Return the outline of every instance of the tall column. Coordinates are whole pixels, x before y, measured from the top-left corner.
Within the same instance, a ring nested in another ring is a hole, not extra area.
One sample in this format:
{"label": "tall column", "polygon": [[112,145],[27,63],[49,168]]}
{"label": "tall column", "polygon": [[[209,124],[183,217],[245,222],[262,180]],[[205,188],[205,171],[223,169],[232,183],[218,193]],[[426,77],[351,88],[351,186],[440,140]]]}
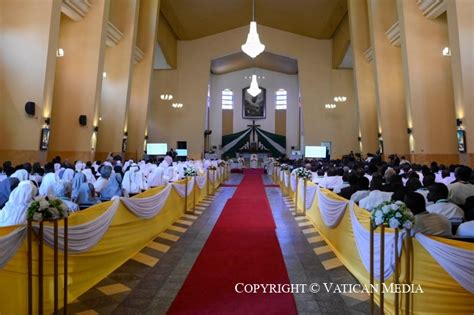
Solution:
{"label": "tall column", "polygon": [[144,139],[146,135],[147,117],[150,100],[150,90],[152,77],[156,31],[158,23],[159,0],[140,0],[138,27],[136,45],[141,51],[141,61],[135,64],[133,71],[131,92],[129,105],[127,110],[126,129],[128,136],[128,144],[126,156],[129,158],[139,159],[143,156],[144,148]]}
{"label": "tall column", "polygon": [[411,159],[419,163],[428,163],[432,161],[437,161],[443,163],[455,163],[459,161],[456,142],[456,123],[450,58],[443,56],[442,52],[444,47],[448,46],[448,31],[445,14],[433,19],[424,16],[422,11],[415,1],[409,0],[397,0],[400,25],[402,55],[405,83],[405,99],[411,114],[411,119],[408,123],[408,127],[412,129],[411,139],[414,152]]}
{"label": "tall column", "polygon": [[133,58],[138,20],[138,0],[117,0],[111,2],[107,33],[106,47],[104,66],[104,76],[102,84],[101,100],[98,127],[99,125],[96,154],[96,159],[103,160],[109,152],[118,153],[122,152],[122,142],[124,134],[124,129],[126,110],[130,97],[133,66]]}
{"label": "tall column", "polygon": [[365,56],[365,52],[371,47],[369,31],[368,12],[367,4],[366,0],[348,0],[349,20],[354,67],[354,82],[359,112],[359,125],[361,140],[361,151],[368,153],[374,153],[378,148],[378,141],[377,137],[378,131],[378,121],[375,94],[374,80],[372,66]]}
{"label": "tall column", "polygon": [[[97,0],[92,3],[82,19],[74,20],[65,15],[61,15],[61,20],[58,46],[64,50],[64,56],[57,61],[51,124],[51,138],[48,158],[58,155],[71,161],[78,159],[87,160],[93,159],[96,136],[94,129],[98,121],[97,115],[101,91],[106,32],[110,4],[110,0]],[[87,119],[87,126],[80,126],[79,121],[79,115],[85,115]]]}
{"label": "tall column", "polygon": [[[0,161],[11,160],[14,164],[35,161],[45,161],[45,156],[39,151],[40,141],[40,133],[46,117],[50,116],[51,101],[54,83],[54,75],[56,60],[56,50],[58,37],[61,5],[61,1],[26,0],[22,1],[7,0],[0,2],[0,72],[0,132],[1,136],[0,147]],[[24,106],[27,101],[35,102],[36,110],[34,116],[28,116],[25,112]]]}
{"label": "tall column", "polygon": [[462,120],[461,128],[465,129],[466,135],[467,153],[460,155],[460,163],[469,164],[474,167],[474,106],[473,102],[474,98],[474,20],[474,2],[470,0],[447,0],[448,30],[449,28],[449,46],[451,50],[451,60],[456,111],[456,117]]}
{"label": "tall column", "polygon": [[407,114],[404,96],[403,69],[399,42],[391,43],[386,34],[387,30],[392,29],[390,35],[397,32],[398,21],[396,0],[386,0],[382,1],[372,0],[368,0],[368,7],[371,41],[374,56],[373,65],[374,76],[375,80],[377,108],[379,113],[380,125],[384,146],[384,153],[386,156],[395,153],[403,155],[409,155],[409,146],[407,130]]}

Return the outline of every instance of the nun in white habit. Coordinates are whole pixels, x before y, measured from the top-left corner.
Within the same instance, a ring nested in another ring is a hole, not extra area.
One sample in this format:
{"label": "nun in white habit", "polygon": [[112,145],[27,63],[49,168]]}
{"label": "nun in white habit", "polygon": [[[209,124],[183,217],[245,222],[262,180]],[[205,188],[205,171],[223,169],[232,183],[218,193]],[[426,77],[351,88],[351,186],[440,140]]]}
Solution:
{"label": "nun in white habit", "polygon": [[164,169],[160,166],[153,165],[150,173],[148,176],[148,178],[147,182],[149,187],[155,187],[160,186],[164,184],[163,178],[164,174]]}
{"label": "nun in white habit", "polygon": [[16,178],[20,181],[20,182],[25,181],[29,179],[29,175],[27,171],[23,169],[21,169],[16,171],[9,177]]}
{"label": "nun in white habit", "polygon": [[43,178],[41,184],[39,188],[39,195],[42,196],[50,196],[48,195],[54,196],[54,186],[59,180],[56,174],[54,173],[47,173]]}
{"label": "nun in white habit", "polygon": [[135,195],[140,193],[146,189],[146,185],[143,174],[141,173],[139,168],[137,164],[132,164],[129,169],[124,175],[122,183],[122,187],[124,191],[125,196],[130,196]]}
{"label": "nun in white habit", "polygon": [[20,183],[17,188],[13,190],[8,201],[0,212],[0,226],[9,226],[14,225],[25,224],[27,220],[26,216],[28,207],[33,198],[36,194],[37,190],[36,186],[29,180],[25,180]]}

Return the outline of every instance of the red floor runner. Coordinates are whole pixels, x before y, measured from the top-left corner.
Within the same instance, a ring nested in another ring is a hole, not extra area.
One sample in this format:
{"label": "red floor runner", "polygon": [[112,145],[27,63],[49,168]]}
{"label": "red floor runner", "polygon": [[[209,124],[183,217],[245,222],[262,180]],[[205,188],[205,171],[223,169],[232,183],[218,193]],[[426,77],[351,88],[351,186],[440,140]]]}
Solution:
{"label": "red floor runner", "polygon": [[296,307],[292,293],[274,293],[240,294],[235,291],[236,283],[255,284],[286,284],[290,283],[275,231],[275,225],[268,200],[267,200],[261,176],[264,173],[260,170],[246,170],[244,178],[232,198],[228,200],[216,224],[185,282],[167,313],[172,314],[297,314]]}

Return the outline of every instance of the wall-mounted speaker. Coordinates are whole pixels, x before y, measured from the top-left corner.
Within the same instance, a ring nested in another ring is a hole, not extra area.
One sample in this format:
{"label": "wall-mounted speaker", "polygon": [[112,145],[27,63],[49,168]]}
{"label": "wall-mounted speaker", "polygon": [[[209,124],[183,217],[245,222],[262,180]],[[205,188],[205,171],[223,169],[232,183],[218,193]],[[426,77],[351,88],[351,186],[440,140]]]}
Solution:
{"label": "wall-mounted speaker", "polygon": [[87,124],[87,116],[85,115],[80,115],[79,118],[79,124],[82,126],[86,126]]}
{"label": "wall-mounted speaker", "polygon": [[206,135],[204,136],[207,136],[211,134],[212,134],[212,130],[205,130],[204,134]]}
{"label": "wall-mounted speaker", "polygon": [[34,116],[35,114],[35,102],[28,101],[25,105],[25,110],[26,114],[30,116]]}

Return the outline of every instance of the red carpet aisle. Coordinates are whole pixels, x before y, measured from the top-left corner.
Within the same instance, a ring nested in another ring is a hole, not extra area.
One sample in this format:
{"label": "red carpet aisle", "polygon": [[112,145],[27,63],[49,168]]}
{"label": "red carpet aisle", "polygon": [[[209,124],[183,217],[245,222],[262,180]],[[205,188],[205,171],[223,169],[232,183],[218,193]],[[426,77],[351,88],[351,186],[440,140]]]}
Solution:
{"label": "red carpet aisle", "polygon": [[235,290],[236,283],[286,284],[290,283],[275,231],[275,225],[262,180],[262,171],[256,170],[246,170],[244,178],[233,197],[227,203],[188,277],[169,310],[168,314],[297,314],[296,307],[292,294],[265,294],[261,293],[253,294],[238,294]]}

